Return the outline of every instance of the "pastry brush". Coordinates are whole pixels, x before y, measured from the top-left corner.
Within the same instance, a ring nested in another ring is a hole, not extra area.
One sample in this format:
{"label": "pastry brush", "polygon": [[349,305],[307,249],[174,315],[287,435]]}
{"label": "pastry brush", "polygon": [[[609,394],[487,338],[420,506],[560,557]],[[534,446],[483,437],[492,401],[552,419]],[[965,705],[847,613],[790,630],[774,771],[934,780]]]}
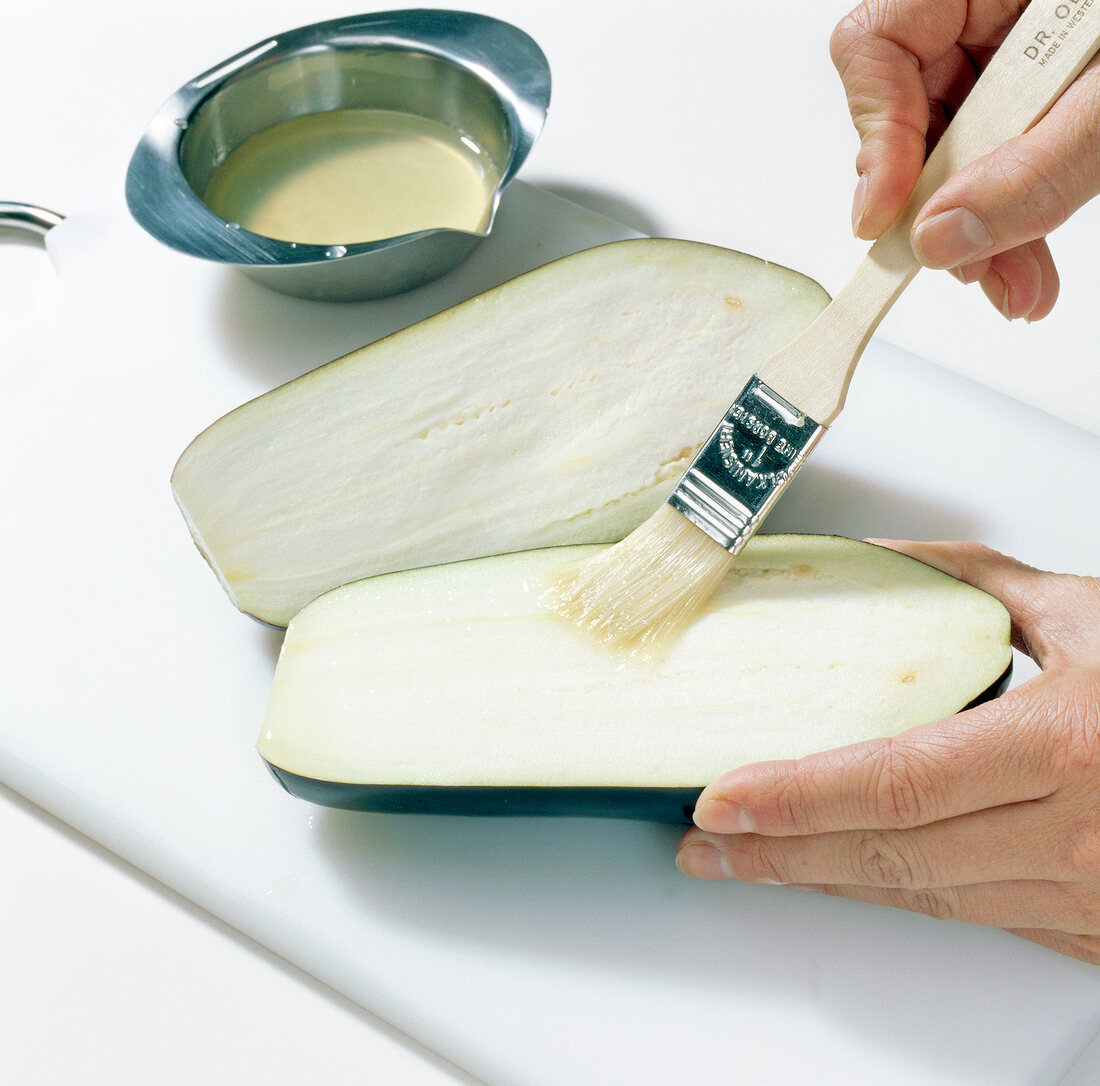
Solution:
{"label": "pastry brush", "polygon": [[1090,0],[1032,0],[998,49],[927,160],[906,205],[890,228],[876,241],[845,286],[803,334],[760,366],[657,512],[619,543],[559,574],[548,595],[552,608],[612,647],[633,650],[667,642],[698,613],[843,406],[854,369],[878,324],[919,269],[909,239],[915,216],[936,190],[959,169],[1026,131],[1041,118],[1080,73],[1100,45],[1100,4]]}

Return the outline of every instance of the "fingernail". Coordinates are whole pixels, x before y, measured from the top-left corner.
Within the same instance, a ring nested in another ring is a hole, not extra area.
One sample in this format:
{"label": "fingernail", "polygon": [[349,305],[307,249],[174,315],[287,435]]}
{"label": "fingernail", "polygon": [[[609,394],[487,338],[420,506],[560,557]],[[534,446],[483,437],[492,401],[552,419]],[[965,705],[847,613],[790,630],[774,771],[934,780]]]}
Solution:
{"label": "fingernail", "polygon": [[971,285],[979,279],[980,275],[976,270],[979,266],[975,264],[968,264],[953,268],[947,269],[949,274],[956,278],[962,285]]}
{"label": "fingernail", "polygon": [[868,186],[867,172],[859,174],[853,200],[852,213],[852,228],[855,236],[859,237],[860,228],[866,209]]}
{"label": "fingernail", "polygon": [[751,833],[756,831],[756,824],[750,813],[741,805],[731,801],[716,798],[704,800],[695,810],[694,821],[701,829],[716,833]]}
{"label": "fingernail", "polygon": [[1014,312],[1011,306],[1011,294],[1008,281],[998,273],[995,277],[990,277],[983,285],[983,289],[986,295],[992,303],[1007,320],[1011,321],[1021,314]]}
{"label": "fingernail", "polygon": [[688,845],[680,850],[676,858],[677,865],[682,873],[692,878],[711,879],[732,878],[732,872],[722,852],[710,842],[700,842]]}
{"label": "fingernail", "polygon": [[930,217],[915,228],[910,239],[914,252],[921,264],[933,268],[952,268],[977,258],[993,246],[993,239],[980,219],[968,208],[954,208]]}

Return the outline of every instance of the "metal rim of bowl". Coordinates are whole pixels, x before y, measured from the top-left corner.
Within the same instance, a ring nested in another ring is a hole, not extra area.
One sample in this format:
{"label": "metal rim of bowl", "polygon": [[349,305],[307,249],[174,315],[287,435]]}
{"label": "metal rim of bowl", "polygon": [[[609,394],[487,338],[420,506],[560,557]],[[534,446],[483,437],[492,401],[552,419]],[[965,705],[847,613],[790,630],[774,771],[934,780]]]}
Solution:
{"label": "metal rim of bowl", "polygon": [[[473,240],[490,232],[503,189],[519,169],[542,130],[549,104],[550,76],[547,60],[534,39],[512,25],[487,16],[443,9],[409,9],[332,19],[266,38],[192,79],[169,98],[152,119],[132,157],[126,176],[126,200],[132,215],[149,234],[173,248],[188,254],[241,267],[331,265],[336,254],[342,263],[436,234],[468,235]],[[191,187],[180,161],[180,143],[192,120],[217,91],[256,67],[323,50],[359,48],[405,50],[428,55],[467,71],[488,85],[499,101],[512,132],[511,153],[494,192],[484,232],[476,234],[450,229],[432,229],[376,241],[332,245],[293,243],[263,236],[231,224],[211,210]]]}
{"label": "metal rim of bowl", "polygon": [[59,225],[64,219],[63,215],[38,205],[15,201],[0,201],[0,229],[18,230],[43,237],[55,226]]}

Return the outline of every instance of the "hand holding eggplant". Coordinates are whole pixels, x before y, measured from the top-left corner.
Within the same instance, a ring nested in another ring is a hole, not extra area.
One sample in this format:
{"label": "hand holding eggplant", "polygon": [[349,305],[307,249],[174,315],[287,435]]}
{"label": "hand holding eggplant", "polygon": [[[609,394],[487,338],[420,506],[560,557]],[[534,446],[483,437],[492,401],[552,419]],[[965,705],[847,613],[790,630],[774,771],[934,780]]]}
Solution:
{"label": "hand holding eggplant", "polygon": [[[931,197],[917,216],[911,236],[914,252],[925,267],[950,269],[966,283],[979,282],[987,296],[1007,318],[1040,319],[1051,311],[1059,290],[1058,275],[1045,237],[1100,191],[1100,62],[1096,57],[1045,117],[1029,131],[956,174]],[[935,5],[924,0],[865,0],[834,29],[831,53],[842,80],[861,145],[856,162],[860,177],[853,205],[853,227],[858,238],[875,239],[890,225],[910,192],[928,152],[1025,5],[1025,0],[953,0]],[[1045,50],[1055,50],[1062,29],[1089,15],[1082,0],[1068,0],[1052,12],[1050,31],[1028,46],[1028,58],[1041,64]]]}
{"label": "hand holding eggplant", "polygon": [[991,703],[888,739],[866,742],[789,762],[762,763],[737,769],[711,784],[700,796],[693,827],[681,841],[677,863],[687,875],[704,878],[730,877],[752,882],[793,884],[822,892],[1005,929],[1066,954],[1100,965],[1100,579],[1042,572],[972,543],[888,544],[999,597],[1012,615],[1014,645],[1038,662],[1043,673]]}

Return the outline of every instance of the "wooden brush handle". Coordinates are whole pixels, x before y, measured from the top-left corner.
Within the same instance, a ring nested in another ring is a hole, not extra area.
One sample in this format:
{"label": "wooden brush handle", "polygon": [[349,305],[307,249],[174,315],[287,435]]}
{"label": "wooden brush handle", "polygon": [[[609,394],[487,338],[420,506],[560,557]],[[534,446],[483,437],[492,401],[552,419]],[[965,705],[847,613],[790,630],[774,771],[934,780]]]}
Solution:
{"label": "wooden brush handle", "polygon": [[758,375],[765,383],[818,422],[828,426],[840,412],[854,368],[879,322],[919,269],[909,241],[914,218],[933,193],[961,168],[1029,129],[1053,105],[1100,47],[1100,0],[1032,0],[974,86],[927,161],[908,201],[891,227],[876,241],[850,280],[805,333],[762,365]]}

